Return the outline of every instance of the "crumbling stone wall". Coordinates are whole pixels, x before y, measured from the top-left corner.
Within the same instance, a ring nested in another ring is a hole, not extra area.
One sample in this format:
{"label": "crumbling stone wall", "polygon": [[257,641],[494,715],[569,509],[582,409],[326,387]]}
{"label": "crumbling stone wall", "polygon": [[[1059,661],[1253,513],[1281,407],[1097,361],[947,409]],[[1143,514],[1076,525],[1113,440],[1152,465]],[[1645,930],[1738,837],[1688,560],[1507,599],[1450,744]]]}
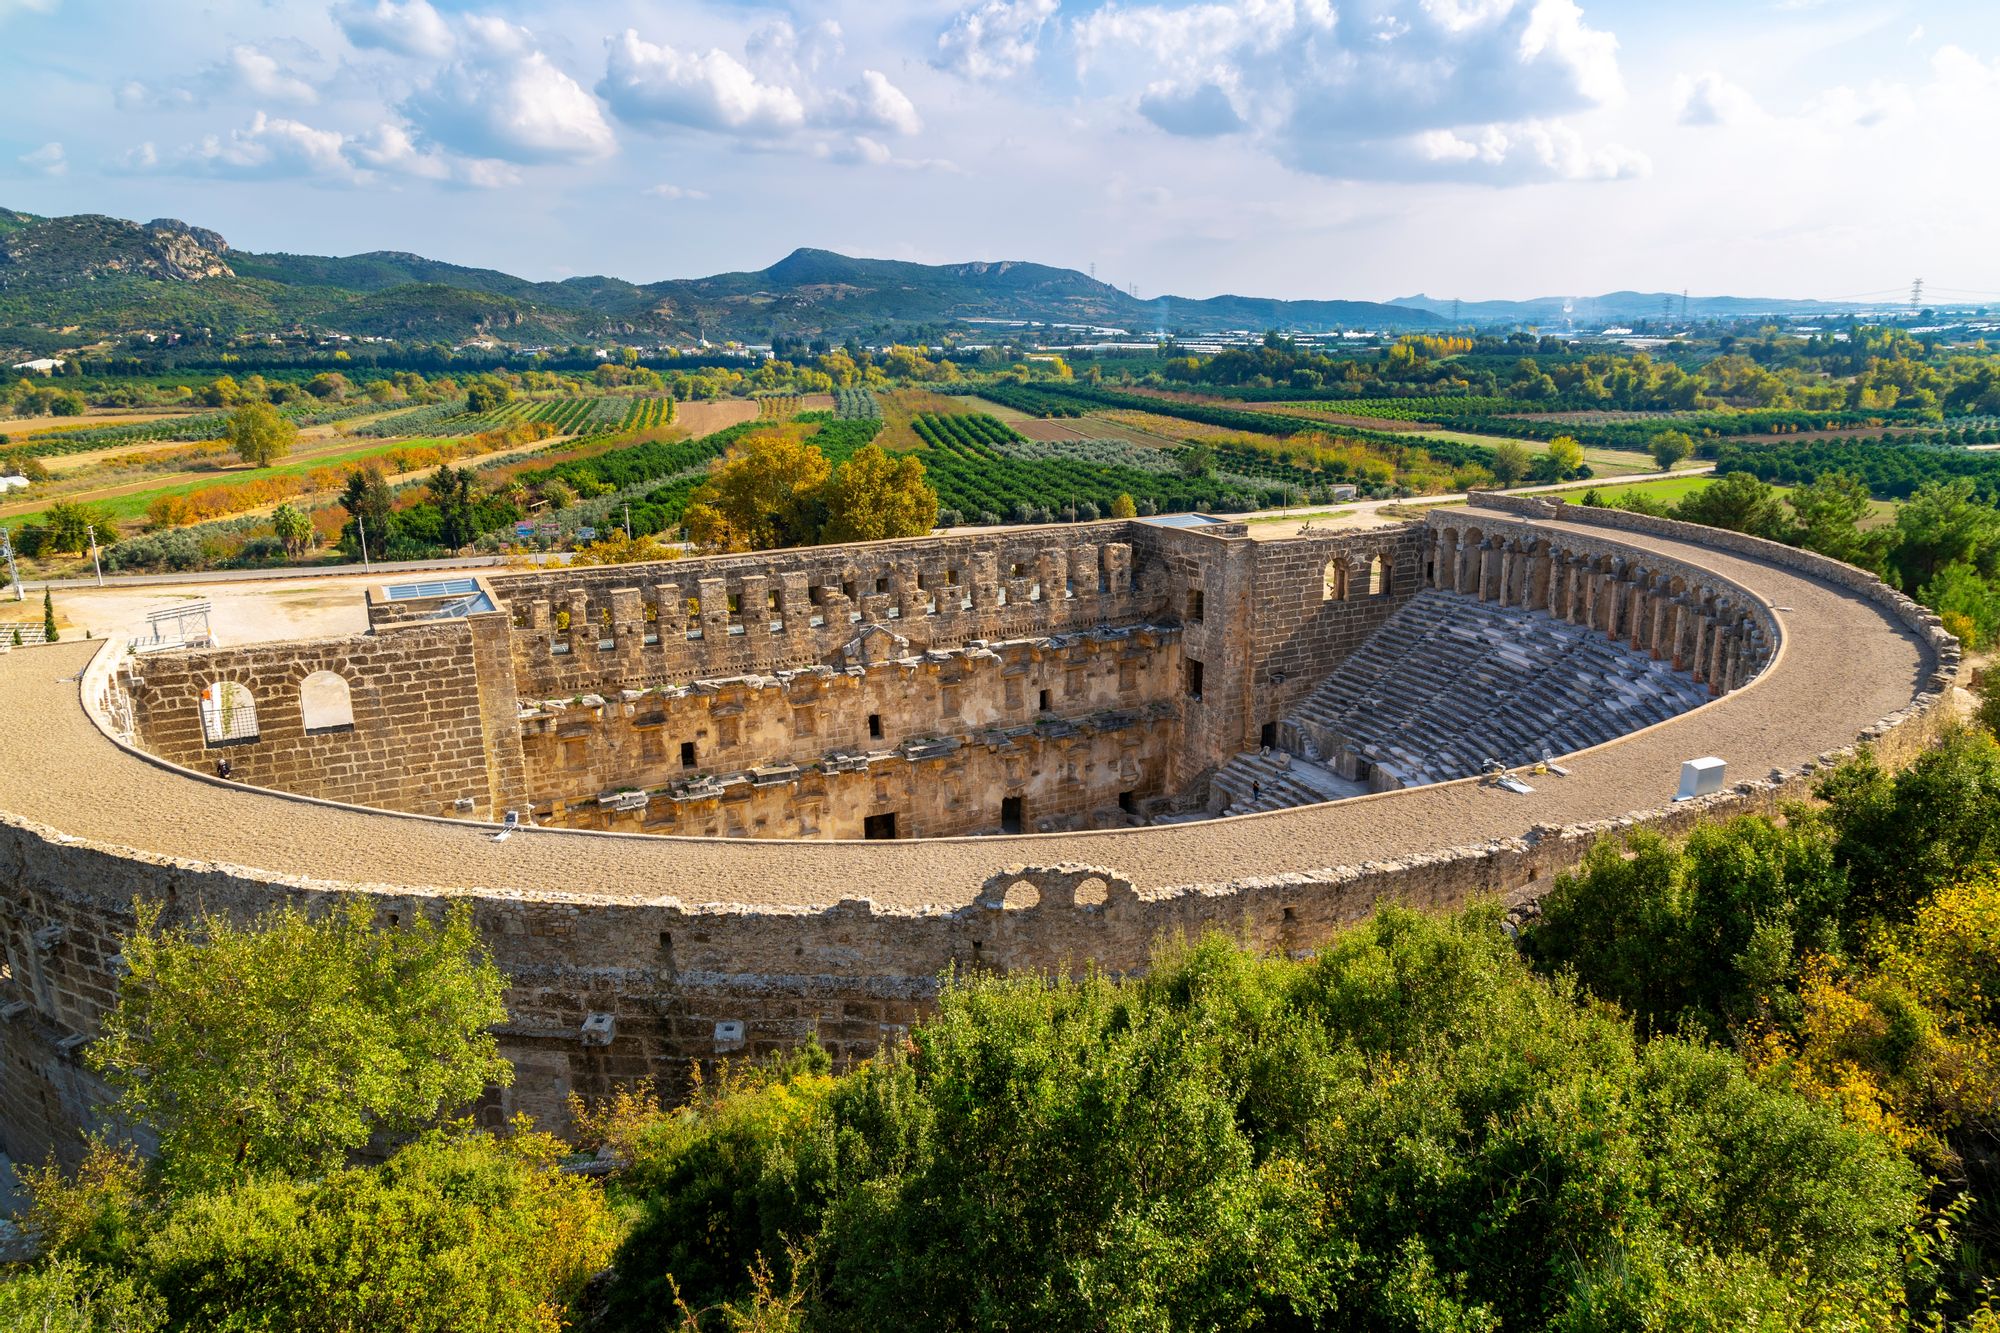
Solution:
{"label": "crumbling stone wall", "polygon": [[870,650],[864,630],[892,634],[904,651],[957,648],[973,641],[1039,637],[1067,629],[1166,620],[1167,587],[1134,579],[1130,523],[1112,522],[979,535],[797,549],[646,564],[494,576],[487,582],[513,615],[515,673],[523,696],[546,697],[862,660]]}

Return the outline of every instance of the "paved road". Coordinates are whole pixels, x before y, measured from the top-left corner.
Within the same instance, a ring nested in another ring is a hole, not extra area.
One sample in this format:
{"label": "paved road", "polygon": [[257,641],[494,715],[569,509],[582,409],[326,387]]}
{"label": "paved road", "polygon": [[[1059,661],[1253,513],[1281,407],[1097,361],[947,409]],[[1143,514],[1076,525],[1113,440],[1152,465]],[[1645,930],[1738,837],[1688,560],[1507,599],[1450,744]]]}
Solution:
{"label": "paved road", "polygon": [[[1326,805],[1174,827],[1069,834],[879,843],[753,842],[529,830],[500,845],[481,829],[378,812],[311,806],[269,792],[201,786],[122,751],[98,731],[79,705],[74,681],[92,647],[70,643],[0,655],[1,809],[97,842],[307,877],[452,889],[566,893],[604,902],[676,897],[686,903],[826,904],[866,896],[886,908],[965,905],[989,875],[1010,864],[1070,861],[1115,868],[1144,889],[1390,859],[1443,847],[1525,835],[1532,827],[1608,819],[1668,802],[1683,759],[1712,754],[1728,760],[1732,779],[1755,778],[1852,743],[1865,728],[1908,705],[1933,667],[1917,640],[1877,605],[1785,568],[1679,541],[1619,533],[1615,539],[1713,569],[1779,606],[1785,644],[1777,662],[1749,687],[1657,727],[1565,761],[1572,773],[1522,797],[1472,783],[1447,784]],[[1482,513],[1481,528],[1505,528],[1510,520]]]}

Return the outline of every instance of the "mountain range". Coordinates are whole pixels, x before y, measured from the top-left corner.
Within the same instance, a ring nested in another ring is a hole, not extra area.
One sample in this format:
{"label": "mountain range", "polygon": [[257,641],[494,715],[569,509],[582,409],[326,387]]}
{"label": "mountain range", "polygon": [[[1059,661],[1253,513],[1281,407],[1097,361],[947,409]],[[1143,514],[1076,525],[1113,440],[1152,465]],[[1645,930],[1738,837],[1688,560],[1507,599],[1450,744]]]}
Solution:
{"label": "mountain range", "polygon": [[1143,300],[1074,270],[1016,261],[931,265],[850,257],[803,248],[763,270],[641,284],[599,275],[546,283],[395,251],[336,257],[236,251],[218,233],[169,218],[140,223],[98,215],[46,218],[0,208],[0,342],[45,342],[59,330],[72,339],[203,328],[226,332],[276,331],[297,326],[418,341],[487,335],[518,344],[645,336],[765,341],[777,334],[845,336],[975,320],[1049,322],[1152,332],[1164,318],[1182,333],[1279,326],[1303,330],[1442,327],[1444,320],[1432,311],[1361,301],[1278,301],[1232,296]]}
{"label": "mountain range", "polygon": [[[481,335],[527,345],[644,338],[767,341],[777,335],[886,337],[908,329],[981,321],[1029,321],[1199,336],[1232,329],[1322,332],[1344,329],[1437,330],[1460,324],[1535,324],[1547,328],[1595,328],[1682,311],[1684,297],[1623,291],[1593,298],[1455,302],[1418,295],[1391,303],[1173,296],[1144,300],[1075,270],[1017,261],[932,265],[851,257],[803,248],[762,270],[640,284],[601,275],[546,283],[395,251],[336,257],[237,251],[217,232],[167,218],[144,223],[91,214],[49,218],[0,208],[0,351],[46,352],[128,334],[204,330],[223,335],[297,329],[449,343]],[[1732,318],[1754,313],[1806,314],[1842,309],[1819,302],[1716,297],[1686,303],[1693,318]]]}

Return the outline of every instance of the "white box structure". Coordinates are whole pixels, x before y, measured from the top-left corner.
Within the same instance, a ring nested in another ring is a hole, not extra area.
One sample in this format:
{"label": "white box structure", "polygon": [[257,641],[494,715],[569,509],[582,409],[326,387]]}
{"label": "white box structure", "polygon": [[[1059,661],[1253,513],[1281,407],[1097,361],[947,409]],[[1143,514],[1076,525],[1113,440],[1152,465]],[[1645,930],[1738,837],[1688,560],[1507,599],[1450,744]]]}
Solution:
{"label": "white box structure", "polygon": [[1682,767],[1680,787],[1674,800],[1682,801],[1720,792],[1724,786],[1726,767],[1725,761],[1715,757],[1706,757],[1685,761]]}

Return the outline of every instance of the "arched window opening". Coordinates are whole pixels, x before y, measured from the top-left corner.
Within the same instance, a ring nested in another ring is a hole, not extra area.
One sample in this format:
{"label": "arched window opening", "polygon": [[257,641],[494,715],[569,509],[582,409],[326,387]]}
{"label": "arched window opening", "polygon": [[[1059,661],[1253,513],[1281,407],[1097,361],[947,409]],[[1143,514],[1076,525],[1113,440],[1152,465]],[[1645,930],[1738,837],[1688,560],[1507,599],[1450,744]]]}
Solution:
{"label": "arched window opening", "polygon": [[1368,568],[1368,596],[1375,596],[1387,593],[1390,589],[1390,567],[1385,556],[1377,555],[1371,559]]}
{"label": "arched window opening", "polygon": [[300,694],[303,725],[308,734],[353,729],[353,718],[351,688],[342,677],[330,671],[321,670],[310,674],[301,684]]}
{"label": "arched window opening", "polygon": [[1328,562],[1323,571],[1323,600],[1329,601],[1344,600],[1348,597],[1349,573],[1345,560],[1337,558]]}
{"label": "arched window opening", "polygon": [[211,746],[257,740],[260,735],[254,696],[246,686],[234,681],[213,682],[203,690],[200,699],[200,712],[205,742]]}

